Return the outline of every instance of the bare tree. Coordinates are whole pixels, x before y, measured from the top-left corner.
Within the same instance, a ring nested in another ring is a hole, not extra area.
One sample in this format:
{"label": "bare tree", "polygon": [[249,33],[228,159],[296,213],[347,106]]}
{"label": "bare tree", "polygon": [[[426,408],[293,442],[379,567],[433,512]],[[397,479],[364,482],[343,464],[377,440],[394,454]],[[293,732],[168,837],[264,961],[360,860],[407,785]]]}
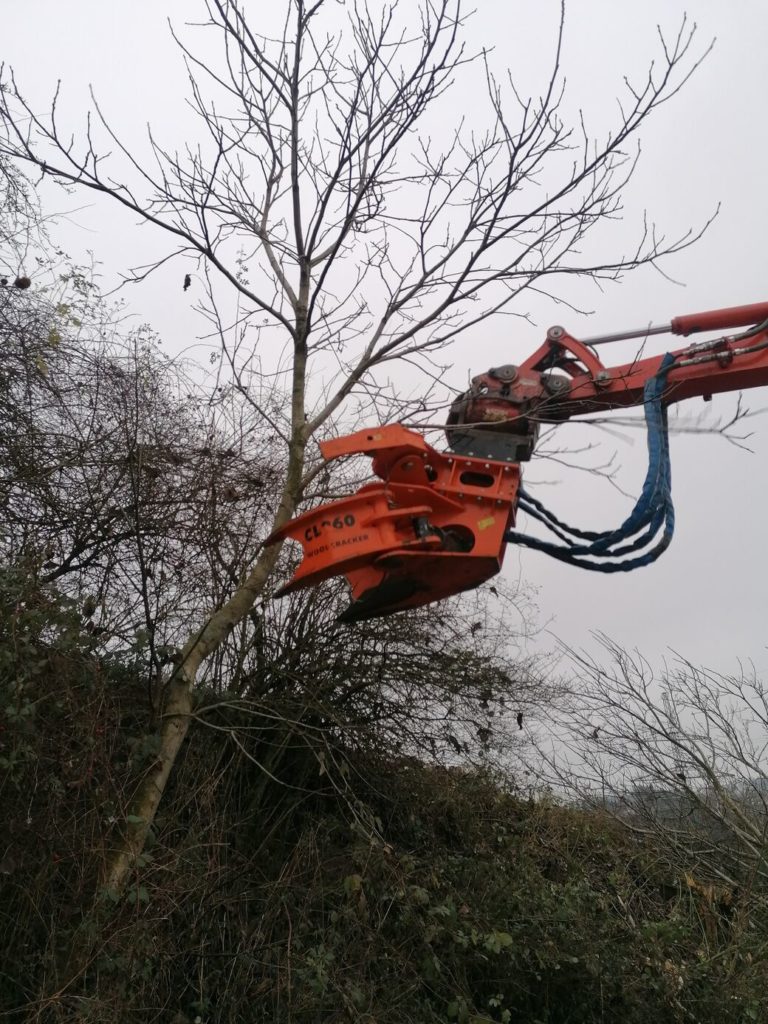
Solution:
{"label": "bare tree", "polygon": [[[589,262],[578,255],[591,228],[617,215],[637,158],[628,151],[640,127],[658,106],[674,95],[696,66],[690,29],[684,24],[670,42],[661,39],[661,59],[636,87],[627,83],[617,122],[602,138],[590,138],[581,122],[573,129],[562,120],[561,23],[547,86],[538,99],[520,96],[510,75],[499,81],[486,54],[469,54],[461,39],[465,16],[459,0],[426,0],[418,5],[357,3],[339,12],[334,4],[286,0],[280,29],[273,36],[256,31],[238,0],[207,0],[206,27],[219,34],[223,56],[217,65],[175,36],[188,68],[191,101],[201,120],[201,140],[180,152],[169,151],[151,134],[151,167],[130,154],[96,102],[86,126],[73,138],[59,124],[57,96],[47,117],[31,109],[10,70],[0,81],[1,154],[30,164],[64,185],[96,191],[166,232],[174,243],[167,255],[196,258],[209,288],[203,310],[222,342],[223,368],[285,447],[285,470],[275,496],[272,529],[290,519],[319,470],[307,456],[309,440],[358,399],[368,415],[391,413],[380,373],[394,359],[426,366],[443,347],[493,316],[509,313],[521,292],[564,275],[608,281],[690,245],[692,233],[670,241],[643,226],[634,251]],[[158,759],[138,794],[123,841],[116,846],[104,878],[108,888],[120,888],[143,844],[192,717],[192,691],[201,666],[245,618],[272,575],[280,550],[275,545],[257,552],[242,583],[190,635],[167,685]],[[431,139],[432,115],[449,113],[451,91],[463,76],[480,72],[487,87],[487,126],[454,125],[438,143]],[[234,313],[222,313],[218,278],[230,283],[238,298]],[[286,406],[271,401],[268,373],[285,376]],[[129,276],[140,280],[160,264],[138,268]]]}
{"label": "bare tree", "polygon": [[[127,330],[119,309],[103,300],[90,272],[67,264],[42,232],[33,192],[18,174],[8,174],[7,184],[26,204],[5,203],[0,214],[0,258],[10,265],[18,247],[34,270],[36,285],[27,289],[8,284],[0,289],[0,528],[0,560],[79,603],[87,631],[111,652],[133,648],[137,668],[147,672],[152,700],[164,666],[170,663],[200,608],[218,607],[233,593],[269,522],[269,497],[281,470],[282,449],[236,390],[201,386],[205,370],[167,357],[146,326]],[[224,660],[206,667],[227,679],[232,644],[221,652]]]}
{"label": "bare tree", "polygon": [[0,295],[0,330],[4,359],[0,374],[0,553],[7,564],[23,564],[43,583],[58,583],[66,592],[91,606],[88,617],[101,633],[123,641],[143,629],[151,652],[154,635],[164,647],[179,642],[197,608],[219,604],[235,588],[246,549],[257,547],[266,522],[269,489],[280,463],[280,452],[263,431],[256,437],[221,399],[213,408],[180,364],[163,356],[153,336],[142,327],[124,336],[84,275],[72,274],[68,293],[52,302],[42,292],[7,289]]}
{"label": "bare tree", "polygon": [[544,755],[551,780],[573,797],[614,813],[635,830],[655,834],[678,865],[697,865],[700,872],[733,888],[739,886],[764,891],[768,877],[768,689],[752,670],[731,676],[706,670],[680,658],[658,673],[638,654],[630,653],[603,637],[604,660],[572,652],[573,678],[570,692],[555,700],[553,708],[553,741]]}

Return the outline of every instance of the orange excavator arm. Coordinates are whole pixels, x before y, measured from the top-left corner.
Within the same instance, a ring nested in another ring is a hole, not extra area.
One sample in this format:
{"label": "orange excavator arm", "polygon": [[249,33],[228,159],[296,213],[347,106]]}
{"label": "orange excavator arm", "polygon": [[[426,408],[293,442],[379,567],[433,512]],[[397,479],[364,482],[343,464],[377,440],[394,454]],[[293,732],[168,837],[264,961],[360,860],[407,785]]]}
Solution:
{"label": "orange excavator arm", "polygon": [[652,356],[614,367],[604,367],[593,348],[606,343],[667,333],[683,335],[742,327],[751,328],[741,333],[686,346],[667,354],[673,360],[667,376],[664,400],[667,405],[689,398],[768,385],[768,302],[678,317],[663,326],[621,332],[579,341],[558,325],[549,329],[545,343],[520,366],[504,365],[473,378],[470,389],[453,403],[447,424],[450,447],[467,454],[493,445],[493,435],[497,435],[496,455],[503,458],[505,449],[515,449],[516,461],[526,461],[534,450],[539,424],[561,422],[573,416],[642,405],[646,384],[658,373],[665,355]]}
{"label": "orange excavator arm", "polygon": [[[674,318],[669,324],[579,341],[561,327],[551,327],[543,345],[520,366],[504,365],[473,378],[470,389],[453,403],[446,428],[450,452],[438,452],[417,433],[397,424],[364,430],[319,444],[325,460],[360,454],[371,456],[375,480],[348,497],[311,509],[271,536],[269,544],[286,537],[302,544],[303,558],[291,581],[279,593],[317,584],[331,576],[345,575],[352,589],[352,602],[341,621],[366,619],[426,604],[478,586],[500,570],[521,494],[519,463],[532,457],[541,423],[558,423],[575,415],[642,405],[658,409],[687,398],[768,385],[768,302]],[[594,348],[609,342],[664,333],[683,335],[746,328],[746,330],[614,367],[604,367]],[[613,542],[614,534],[597,535],[571,531],[589,540],[595,551]],[[664,519],[657,497],[643,520],[644,527]],[[617,554],[637,549],[638,543],[614,549]],[[572,550],[593,554],[588,544]],[[572,564],[592,565],[569,557]]]}

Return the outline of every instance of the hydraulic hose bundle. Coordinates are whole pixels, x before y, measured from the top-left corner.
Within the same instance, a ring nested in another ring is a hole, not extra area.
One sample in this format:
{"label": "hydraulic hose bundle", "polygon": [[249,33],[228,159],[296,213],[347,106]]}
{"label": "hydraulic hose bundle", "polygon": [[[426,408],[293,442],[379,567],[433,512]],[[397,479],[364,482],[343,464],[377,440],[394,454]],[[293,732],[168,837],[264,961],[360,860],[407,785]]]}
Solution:
{"label": "hydraulic hose bundle", "polygon": [[[607,573],[624,572],[650,564],[660,556],[670,543],[674,532],[674,510],[671,493],[671,469],[666,405],[663,400],[669,371],[676,358],[668,353],[664,358],[657,374],[647,381],[642,395],[647,430],[648,468],[642,491],[630,516],[615,530],[600,532],[586,531],[567,525],[521,487],[518,507],[543,524],[563,543],[558,544],[511,530],[505,534],[506,541],[541,551],[555,558],[581,568]],[[626,558],[639,551],[644,553]],[[643,551],[651,543],[651,548]]]}

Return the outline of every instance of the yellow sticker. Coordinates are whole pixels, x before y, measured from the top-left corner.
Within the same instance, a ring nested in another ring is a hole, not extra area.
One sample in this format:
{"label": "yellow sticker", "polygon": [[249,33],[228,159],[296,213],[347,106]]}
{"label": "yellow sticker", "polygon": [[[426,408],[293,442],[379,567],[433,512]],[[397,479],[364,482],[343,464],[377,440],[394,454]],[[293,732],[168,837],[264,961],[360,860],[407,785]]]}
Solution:
{"label": "yellow sticker", "polygon": [[495,516],[489,516],[482,519],[477,522],[477,528],[482,531],[490,527],[495,524]]}

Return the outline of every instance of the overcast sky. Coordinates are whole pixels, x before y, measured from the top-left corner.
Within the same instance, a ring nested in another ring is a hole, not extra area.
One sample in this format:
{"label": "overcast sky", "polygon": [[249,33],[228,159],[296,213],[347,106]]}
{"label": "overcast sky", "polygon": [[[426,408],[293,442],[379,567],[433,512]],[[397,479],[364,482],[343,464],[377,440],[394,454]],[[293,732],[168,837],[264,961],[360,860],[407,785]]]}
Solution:
{"label": "overcast sky", "polygon": [[[657,112],[642,132],[643,158],[627,194],[623,221],[614,225],[613,249],[632,246],[644,210],[670,235],[703,223],[719,203],[722,212],[701,242],[665,265],[671,280],[645,270],[604,291],[570,289],[568,297],[594,314],[580,317],[541,299],[521,304],[539,326],[523,325],[510,334],[509,322],[492,323],[454,350],[454,385],[496,363],[520,361],[540,344],[548,324],[563,323],[574,335],[588,336],[710,308],[768,300],[764,235],[768,219],[768,190],[765,185],[768,7],[764,0],[691,0],[689,14],[698,23],[700,49],[717,36],[716,48],[680,95]],[[539,623],[550,631],[535,642],[552,647],[554,635],[571,644],[592,648],[591,631],[601,630],[659,663],[672,648],[693,661],[729,671],[749,659],[768,675],[768,631],[765,624],[768,562],[764,506],[768,492],[768,416],[750,421],[752,455],[712,436],[674,435],[672,442],[673,491],[677,513],[677,534],[669,551],[654,566],[625,575],[602,576],[566,567],[538,553],[509,549],[504,573],[511,579],[524,578],[538,588]],[[60,77],[63,83],[62,120],[76,133],[87,105],[89,83],[128,143],[138,142],[148,120],[160,138],[183,139],[195,126],[184,106],[184,71],[165,24],[168,16],[180,27],[199,10],[195,0],[76,0],[28,0],[3,9],[2,59],[14,66],[22,89],[41,107]],[[687,6],[680,0],[571,0],[568,6],[564,60],[568,81],[568,110],[582,109],[595,132],[610,123],[623,74],[641,74],[657,47],[656,24],[675,31]],[[468,30],[472,45],[492,45],[496,70],[509,66],[522,91],[537,93],[549,68],[559,5],[552,0],[480,0]],[[56,196],[46,192],[49,207],[70,212],[55,234],[75,257],[92,249],[103,265],[105,284],[113,282],[118,271],[162,254],[165,238],[85,196]],[[546,462],[528,469],[528,487],[568,520],[594,530],[619,525],[630,503],[595,477],[562,472]],[[187,348],[202,330],[179,287],[180,271],[171,267],[125,296],[138,318],[152,322],[172,352]],[[645,469],[644,434],[637,429],[609,446],[622,462],[621,486],[633,495],[639,490]],[[633,355],[633,349],[617,346],[600,352],[607,361],[622,363]],[[734,400],[717,397],[707,412],[727,419]],[[768,408],[768,391],[748,394],[751,409]],[[646,351],[659,352],[680,342],[658,337]],[[702,413],[702,402],[680,407],[688,419]],[[475,97],[464,92],[459,102],[471,110]],[[262,4],[249,3],[257,19]]]}

